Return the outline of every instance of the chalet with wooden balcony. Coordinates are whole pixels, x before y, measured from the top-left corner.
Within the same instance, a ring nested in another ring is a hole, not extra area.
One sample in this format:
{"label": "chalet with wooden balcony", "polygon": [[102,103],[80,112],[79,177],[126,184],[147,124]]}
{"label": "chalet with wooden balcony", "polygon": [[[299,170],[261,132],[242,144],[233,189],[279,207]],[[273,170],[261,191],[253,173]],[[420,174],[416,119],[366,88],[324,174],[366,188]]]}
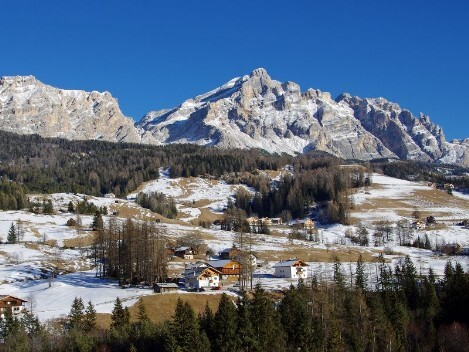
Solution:
{"label": "chalet with wooden balcony", "polygon": [[196,290],[208,288],[209,289],[215,289],[220,288],[221,284],[220,282],[222,273],[218,270],[212,267],[204,266],[196,266],[191,269],[184,272],[184,276],[185,284],[186,288],[191,289],[196,289]]}
{"label": "chalet with wooden balcony", "polygon": [[241,264],[237,261],[232,259],[228,259],[226,260],[216,260],[208,261],[207,264],[211,267],[221,272],[224,278],[225,277],[239,275],[240,273]]}
{"label": "chalet with wooden balcony", "polygon": [[21,314],[22,312],[26,310],[26,305],[27,301],[20,298],[9,295],[0,295],[0,317],[2,320],[5,316],[5,311],[10,309],[13,315],[13,316],[17,316]]}

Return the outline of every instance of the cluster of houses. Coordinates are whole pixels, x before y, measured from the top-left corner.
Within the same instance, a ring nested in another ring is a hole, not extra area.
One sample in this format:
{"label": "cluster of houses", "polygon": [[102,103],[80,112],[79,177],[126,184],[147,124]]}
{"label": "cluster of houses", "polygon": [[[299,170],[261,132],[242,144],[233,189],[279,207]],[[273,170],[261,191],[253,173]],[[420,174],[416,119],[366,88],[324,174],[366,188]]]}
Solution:
{"label": "cluster of houses", "polygon": [[[184,283],[185,289],[193,291],[218,290],[222,288],[222,281],[238,281],[242,275],[253,272],[258,265],[258,258],[254,253],[247,254],[245,258],[241,258],[241,253],[234,245],[233,247],[224,249],[219,253],[219,260],[197,261],[186,264],[180,283]],[[274,266],[274,276],[280,278],[303,279],[307,278],[308,272],[307,268],[308,266],[304,261],[296,259],[289,259],[289,260],[277,262]],[[154,285],[155,292],[161,293],[177,291],[179,287],[177,283],[158,283]],[[175,250],[174,254],[184,259],[193,260],[193,250],[189,247],[180,247]]]}

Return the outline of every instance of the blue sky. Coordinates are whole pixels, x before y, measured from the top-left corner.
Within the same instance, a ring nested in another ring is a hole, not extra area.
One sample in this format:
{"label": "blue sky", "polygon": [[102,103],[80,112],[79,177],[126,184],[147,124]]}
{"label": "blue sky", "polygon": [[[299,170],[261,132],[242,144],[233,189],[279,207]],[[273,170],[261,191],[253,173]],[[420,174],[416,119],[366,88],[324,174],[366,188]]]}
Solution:
{"label": "blue sky", "polygon": [[265,67],[273,79],[295,81],[304,89],[313,88],[331,92],[333,96],[346,92],[363,97],[382,96],[417,114],[422,111],[443,127],[448,139],[469,137],[468,108],[469,1],[444,1],[319,1],[312,0],[282,1],[233,1],[213,0],[159,1],[145,0],[123,1],[93,0],[67,1],[3,0],[0,11],[0,75],[34,75],[43,82],[60,88],[109,91],[117,98],[123,113],[139,121],[146,111],[174,107],[187,99],[212,89],[235,77],[247,74],[257,67]]}

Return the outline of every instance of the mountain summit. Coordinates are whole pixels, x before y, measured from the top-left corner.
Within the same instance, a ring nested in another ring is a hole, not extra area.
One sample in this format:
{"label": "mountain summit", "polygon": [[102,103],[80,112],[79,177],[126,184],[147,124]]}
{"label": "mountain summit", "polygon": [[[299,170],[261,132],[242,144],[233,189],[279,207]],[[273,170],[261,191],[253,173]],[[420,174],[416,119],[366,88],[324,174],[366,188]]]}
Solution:
{"label": "mountain summit", "polygon": [[394,157],[404,159],[453,163],[469,166],[469,140],[447,143],[440,127],[431,123],[427,116],[414,117],[410,112],[383,98],[363,99],[344,94],[333,100],[330,93],[312,89],[302,92],[299,86],[292,82],[282,83],[272,79],[264,68],[258,68],[248,75],[234,79],[214,90],[186,101],[175,109],[148,113],[138,125],[145,131],[142,140],[148,143],[194,143],[202,145],[214,145],[225,148],[258,148],[271,152],[302,153],[311,150],[322,150],[343,158],[365,160],[384,157]]}
{"label": "mountain summit", "polygon": [[0,129],[21,134],[38,134],[45,137],[60,137],[70,139],[100,139],[108,141],[140,142],[140,135],[136,130],[132,119],[123,116],[116,99],[113,98],[109,92],[100,93],[95,91],[91,92],[58,89],[44,84],[32,76],[0,77]]}
{"label": "mountain summit", "polygon": [[48,137],[61,137],[71,139],[100,139],[112,141],[137,142],[152,144],[189,143],[226,148],[258,148],[273,153],[302,153],[312,150],[321,150],[346,159],[370,160],[375,158],[390,157],[413,160],[442,162],[469,166],[469,140],[447,142],[441,128],[431,122],[428,116],[421,115],[417,118],[408,111],[383,98],[359,98],[343,93],[334,100],[329,93],[311,89],[302,92],[298,84],[291,82],[282,83],[271,78],[265,69],[259,68],[244,76],[236,78],[209,92],[187,100],[175,108],[149,112],[135,126],[131,119],[123,116],[115,99],[108,93],[60,90],[43,84],[31,76],[23,77],[4,77],[0,79],[0,129],[26,134],[35,133]]}

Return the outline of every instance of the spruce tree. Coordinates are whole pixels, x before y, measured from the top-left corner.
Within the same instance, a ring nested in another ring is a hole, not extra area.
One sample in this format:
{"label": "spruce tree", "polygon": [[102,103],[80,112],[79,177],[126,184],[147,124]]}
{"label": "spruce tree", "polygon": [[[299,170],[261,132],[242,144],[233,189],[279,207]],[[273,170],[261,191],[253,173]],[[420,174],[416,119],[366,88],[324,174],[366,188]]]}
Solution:
{"label": "spruce tree", "polygon": [[254,349],[252,348],[254,339],[254,331],[251,320],[250,311],[250,302],[244,294],[242,298],[238,298],[237,307],[237,330],[238,348],[243,351],[251,351]]}
{"label": "spruce tree", "polygon": [[283,329],[282,330],[279,316],[277,312],[274,308],[273,302],[268,298],[265,292],[258,283],[255,287],[253,294],[253,299],[251,300],[250,309],[251,322],[254,330],[254,340],[253,347],[255,351],[267,352],[277,350],[282,350],[285,343]]}
{"label": "spruce tree", "polygon": [[83,302],[81,298],[75,297],[74,301],[73,301],[71,309],[68,315],[69,321],[69,325],[70,329],[75,329],[80,330],[83,328],[84,316],[84,310],[85,308]]}
{"label": "spruce tree", "polygon": [[356,273],[355,286],[356,288],[364,291],[366,288],[366,275],[362,255],[360,254],[356,264]]}
{"label": "spruce tree", "polygon": [[96,211],[92,222],[92,228],[94,231],[103,230],[104,226],[104,224],[102,216],[100,212],[98,211]]}
{"label": "spruce tree", "polygon": [[338,257],[336,256],[334,257],[333,272],[333,279],[338,288],[342,290],[345,288],[345,280],[344,275],[341,268],[341,264]]}
{"label": "spruce tree", "polygon": [[8,232],[7,239],[7,240],[9,244],[15,244],[17,241],[17,236],[15,227],[13,223],[12,223]]}
{"label": "spruce tree", "polygon": [[137,319],[139,323],[144,324],[148,322],[149,320],[148,314],[147,314],[144,303],[142,298],[140,298],[138,302],[138,310]]}
{"label": "spruce tree", "polygon": [[312,351],[314,347],[314,340],[312,324],[312,318],[310,310],[308,306],[308,301],[302,292],[303,288],[301,287],[298,289],[292,285],[285,295],[280,304],[279,310],[281,317],[281,321],[286,337],[287,346],[292,347],[296,350],[307,351]]}
{"label": "spruce tree", "polygon": [[52,202],[49,198],[46,202],[44,199],[43,204],[43,213],[46,214],[52,214],[54,213],[53,204],[52,206]]}
{"label": "spruce tree", "polygon": [[85,310],[84,317],[83,326],[85,331],[92,331],[96,326],[96,311],[91,301],[89,301],[87,306]]}
{"label": "spruce tree", "polygon": [[214,339],[214,314],[207,301],[205,305],[204,310],[201,314],[199,314],[198,320],[200,329],[204,331],[209,341],[213,341]]}
{"label": "spruce tree", "polygon": [[129,326],[130,322],[130,315],[127,308],[123,308],[121,301],[117,296],[114,306],[111,317],[111,328],[117,329],[118,330],[123,329]]}
{"label": "spruce tree", "polygon": [[177,351],[186,352],[199,352],[206,351],[207,347],[205,343],[201,339],[198,323],[192,308],[187,302],[184,303],[179,297],[178,299],[173,318],[170,327],[170,333],[172,336],[168,341],[176,342],[177,347]]}
{"label": "spruce tree", "polygon": [[215,314],[213,322],[214,336],[215,337],[214,344],[214,350],[222,352],[237,351],[237,336],[236,332],[237,326],[237,313],[236,308],[230,298],[224,293],[223,293],[220,300],[217,312]]}

